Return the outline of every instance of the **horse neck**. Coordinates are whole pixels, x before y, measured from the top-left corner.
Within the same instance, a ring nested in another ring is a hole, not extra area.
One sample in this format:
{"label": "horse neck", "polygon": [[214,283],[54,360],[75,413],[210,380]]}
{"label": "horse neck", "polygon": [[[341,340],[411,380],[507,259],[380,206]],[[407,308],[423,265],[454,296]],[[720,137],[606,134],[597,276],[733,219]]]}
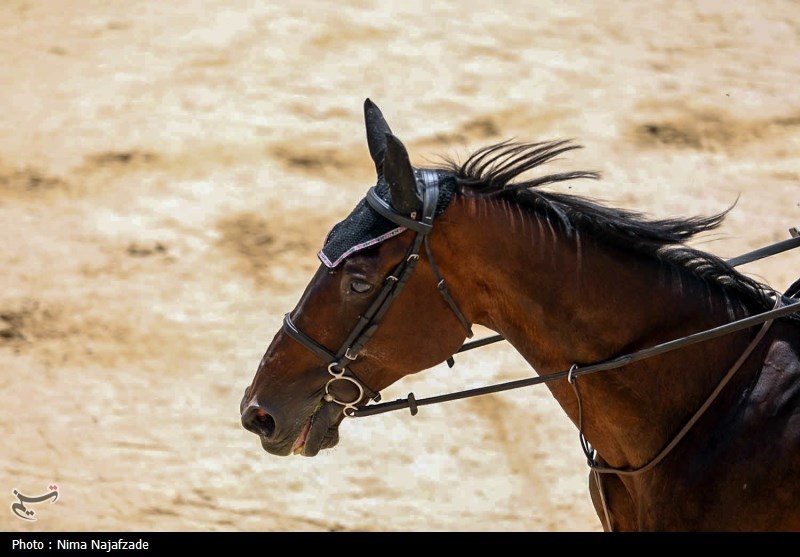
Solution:
{"label": "horse neck", "polygon": [[[731,307],[719,293],[715,300],[703,282],[677,269],[605,244],[542,215],[534,215],[513,203],[500,200],[460,197],[448,216],[446,231],[439,239],[453,292],[461,292],[470,319],[502,334],[540,375],[568,369],[573,364],[586,365],[673,339],[732,320]],[[743,332],[608,372],[584,376],[578,379],[583,407],[583,432],[602,458],[614,466],[639,466],[652,458],[699,407],[736,357],[743,338],[749,333]],[[546,384],[576,426],[579,420],[576,392],[564,379]]]}

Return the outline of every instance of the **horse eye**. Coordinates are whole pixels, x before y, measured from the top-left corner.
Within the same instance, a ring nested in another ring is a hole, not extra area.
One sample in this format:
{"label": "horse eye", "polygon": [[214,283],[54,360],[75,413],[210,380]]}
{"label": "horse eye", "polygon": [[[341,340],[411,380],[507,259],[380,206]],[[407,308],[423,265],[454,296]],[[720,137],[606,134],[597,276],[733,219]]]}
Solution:
{"label": "horse eye", "polygon": [[355,280],[350,283],[350,290],[355,293],[362,294],[366,293],[372,289],[372,285],[370,283],[363,281]]}

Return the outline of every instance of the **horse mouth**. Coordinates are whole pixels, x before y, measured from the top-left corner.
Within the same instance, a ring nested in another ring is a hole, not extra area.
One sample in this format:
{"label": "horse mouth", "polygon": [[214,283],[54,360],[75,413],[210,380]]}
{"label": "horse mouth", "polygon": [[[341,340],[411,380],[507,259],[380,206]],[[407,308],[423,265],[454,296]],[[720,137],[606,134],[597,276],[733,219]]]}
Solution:
{"label": "horse mouth", "polygon": [[301,429],[291,448],[292,454],[310,457],[315,456],[322,450],[334,447],[339,441],[338,427],[343,417],[342,407],[336,403],[325,402],[310,416]]}

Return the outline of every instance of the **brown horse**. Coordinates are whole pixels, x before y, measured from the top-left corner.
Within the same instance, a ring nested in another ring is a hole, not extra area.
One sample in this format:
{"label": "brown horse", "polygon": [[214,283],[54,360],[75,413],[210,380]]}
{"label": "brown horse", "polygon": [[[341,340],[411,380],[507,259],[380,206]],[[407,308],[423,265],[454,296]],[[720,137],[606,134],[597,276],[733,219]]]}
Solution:
{"label": "brown horse", "polygon": [[570,195],[543,191],[539,186],[597,175],[589,172],[566,172],[522,180],[519,176],[576,147],[568,142],[526,144],[504,143],[479,150],[464,163],[429,169],[413,168],[403,144],[391,132],[379,109],[368,100],[365,106],[368,145],[379,180],[353,212],[330,232],[319,255],[323,263],[266,351],[240,405],[243,427],[259,435],[263,450],[276,455],[313,455],[338,443],[338,428],[344,417],[356,415],[389,384],[449,359],[478,324],[500,333],[542,377],[553,376],[547,387],[579,430],[589,462],[591,496],[604,530],[798,531],[800,523],[800,318],[793,313],[602,373],[563,376],[555,373],[602,361],[762,313],[792,300],[741,274],[715,256],[685,246],[686,240],[720,225],[727,211],[713,216],[656,220]]}

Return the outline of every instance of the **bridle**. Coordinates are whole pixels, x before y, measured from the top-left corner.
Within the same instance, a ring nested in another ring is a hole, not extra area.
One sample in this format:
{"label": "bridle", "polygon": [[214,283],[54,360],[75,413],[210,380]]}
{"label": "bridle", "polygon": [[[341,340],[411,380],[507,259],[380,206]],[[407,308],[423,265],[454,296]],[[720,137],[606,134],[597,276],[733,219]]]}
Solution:
{"label": "bridle", "polygon": [[[400,226],[415,232],[414,240],[404,258],[386,278],[379,293],[358,321],[339,349],[334,353],[302,331],[294,324],[289,313],[284,316],[283,331],[327,363],[327,372],[331,376],[325,386],[324,400],[341,405],[345,416],[351,417],[355,415],[358,405],[365,398],[377,403],[380,399],[380,393],[372,390],[348,367],[349,363],[356,360],[362,348],[372,336],[395,299],[403,289],[419,260],[419,256],[423,243],[439,290],[470,338],[474,335],[470,325],[448,290],[433,257],[427,238],[432,229],[439,196],[439,177],[435,170],[420,169],[415,171],[422,198],[421,218],[417,221],[413,212],[409,217],[399,213],[379,195],[375,187],[370,188],[365,199],[369,206],[385,218]],[[340,400],[332,391],[332,385],[343,381],[357,387],[357,396],[352,401]]]}

